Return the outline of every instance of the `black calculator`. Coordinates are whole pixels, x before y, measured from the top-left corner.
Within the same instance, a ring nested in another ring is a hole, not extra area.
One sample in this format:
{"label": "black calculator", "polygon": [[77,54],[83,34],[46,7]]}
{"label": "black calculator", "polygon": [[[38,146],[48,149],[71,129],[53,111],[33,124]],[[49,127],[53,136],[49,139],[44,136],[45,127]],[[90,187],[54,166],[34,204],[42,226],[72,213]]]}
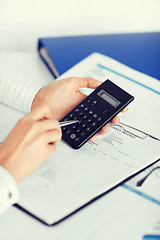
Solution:
{"label": "black calculator", "polygon": [[108,79],[98,87],[79,104],[62,119],[62,121],[73,120],[79,120],[79,122],[72,125],[67,125],[69,126],[62,127],[62,139],[72,147],[72,148],[77,149],[83,146],[87,141],[113,118],[124,108],[132,101],[134,100],[134,97],[109,80]]}

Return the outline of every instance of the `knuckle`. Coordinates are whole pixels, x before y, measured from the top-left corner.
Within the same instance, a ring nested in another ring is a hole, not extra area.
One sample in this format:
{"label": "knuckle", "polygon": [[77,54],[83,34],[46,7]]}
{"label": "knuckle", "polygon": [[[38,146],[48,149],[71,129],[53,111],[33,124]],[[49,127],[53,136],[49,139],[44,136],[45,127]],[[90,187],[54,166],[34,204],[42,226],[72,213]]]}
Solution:
{"label": "knuckle", "polygon": [[90,78],[83,78],[84,86],[88,88],[89,86],[89,84]]}

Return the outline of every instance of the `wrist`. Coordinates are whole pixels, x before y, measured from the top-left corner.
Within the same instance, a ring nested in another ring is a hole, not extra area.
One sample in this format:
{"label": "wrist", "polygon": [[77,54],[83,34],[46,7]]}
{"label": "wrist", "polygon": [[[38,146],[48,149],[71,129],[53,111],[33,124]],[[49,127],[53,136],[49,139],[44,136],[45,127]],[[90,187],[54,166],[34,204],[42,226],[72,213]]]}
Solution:
{"label": "wrist", "polygon": [[32,103],[31,110],[33,110],[35,108],[40,107],[45,105],[47,106],[49,111],[48,113],[49,117],[51,117],[59,120],[61,117],[59,115],[59,108],[60,110],[59,102],[55,99],[56,97],[55,95],[54,97],[53,84],[51,88],[51,84],[46,86],[45,86],[40,89],[35,96]]}
{"label": "wrist", "polygon": [[39,105],[41,104],[43,97],[43,91],[44,87],[40,88],[39,90],[36,94],[32,102],[31,109],[31,110],[35,108]]}
{"label": "wrist", "polygon": [[16,171],[16,162],[13,161],[14,157],[15,156],[11,156],[11,154],[4,149],[3,150],[3,145],[1,145],[0,148],[0,166],[4,168],[6,170],[7,170],[17,183],[19,183],[20,182],[18,178],[16,173],[18,173],[18,171]]}

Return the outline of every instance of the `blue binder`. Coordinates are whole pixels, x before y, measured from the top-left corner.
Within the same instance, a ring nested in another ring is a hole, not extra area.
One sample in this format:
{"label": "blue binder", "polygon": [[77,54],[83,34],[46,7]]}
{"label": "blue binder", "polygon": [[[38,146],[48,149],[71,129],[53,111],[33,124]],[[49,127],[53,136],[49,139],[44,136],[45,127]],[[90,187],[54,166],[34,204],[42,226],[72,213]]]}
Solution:
{"label": "blue binder", "polygon": [[51,71],[55,78],[58,76],[50,67],[40,52],[42,48],[45,48],[49,55],[57,71],[60,76],[62,74],[91,53],[96,52],[102,53],[115,59],[135,69],[147,74],[160,80],[160,69],[159,65],[160,61],[160,32],[156,32],[152,33],[142,33],[120,34],[91,35],[83,36],[61,37],[40,38],[38,42],[38,51],[41,57]]}

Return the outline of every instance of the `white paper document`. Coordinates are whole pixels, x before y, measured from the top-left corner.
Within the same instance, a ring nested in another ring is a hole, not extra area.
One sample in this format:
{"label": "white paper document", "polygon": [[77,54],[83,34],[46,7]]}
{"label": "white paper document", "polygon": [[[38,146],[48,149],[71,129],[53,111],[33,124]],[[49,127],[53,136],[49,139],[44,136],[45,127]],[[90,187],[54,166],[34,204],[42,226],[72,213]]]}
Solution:
{"label": "white paper document", "polygon": [[[118,187],[113,191],[96,201],[66,220],[52,227],[49,227],[41,223],[22,211],[19,211],[17,208],[13,207],[0,216],[0,239],[5,240],[9,240],[13,239],[18,240],[55,240],[91,240],[99,240],[106,239],[115,240],[119,239],[128,240],[142,240],[144,234],[147,234],[159,220],[160,210],[159,206],[145,199],[140,196],[128,191],[122,187]],[[132,227],[136,225],[136,229]]]}
{"label": "white paper document", "polygon": [[[46,160],[42,166],[20,184],[20,193],[21,197],[19,205],[46,223],[50,225],[58,222],[92,200],[152,163],[160,157],[160,85],[159,81],[129,68],[118,62],[101,54],[94,53],[71,69],[59,78],[63,78],[72,76],[87,77],[92,77],[102,81],[109,79],[134,96],[135,100],[129,105],[129,112],[119,114],[121,121],[119,124],[110,126],[110,131],[106,134],[100,137],[94,142],[88,142],[80,150],[74,150],[63,142],[58,145],[57,152],[52,156]],[[90,91],[83,89],[88,94]]]}

